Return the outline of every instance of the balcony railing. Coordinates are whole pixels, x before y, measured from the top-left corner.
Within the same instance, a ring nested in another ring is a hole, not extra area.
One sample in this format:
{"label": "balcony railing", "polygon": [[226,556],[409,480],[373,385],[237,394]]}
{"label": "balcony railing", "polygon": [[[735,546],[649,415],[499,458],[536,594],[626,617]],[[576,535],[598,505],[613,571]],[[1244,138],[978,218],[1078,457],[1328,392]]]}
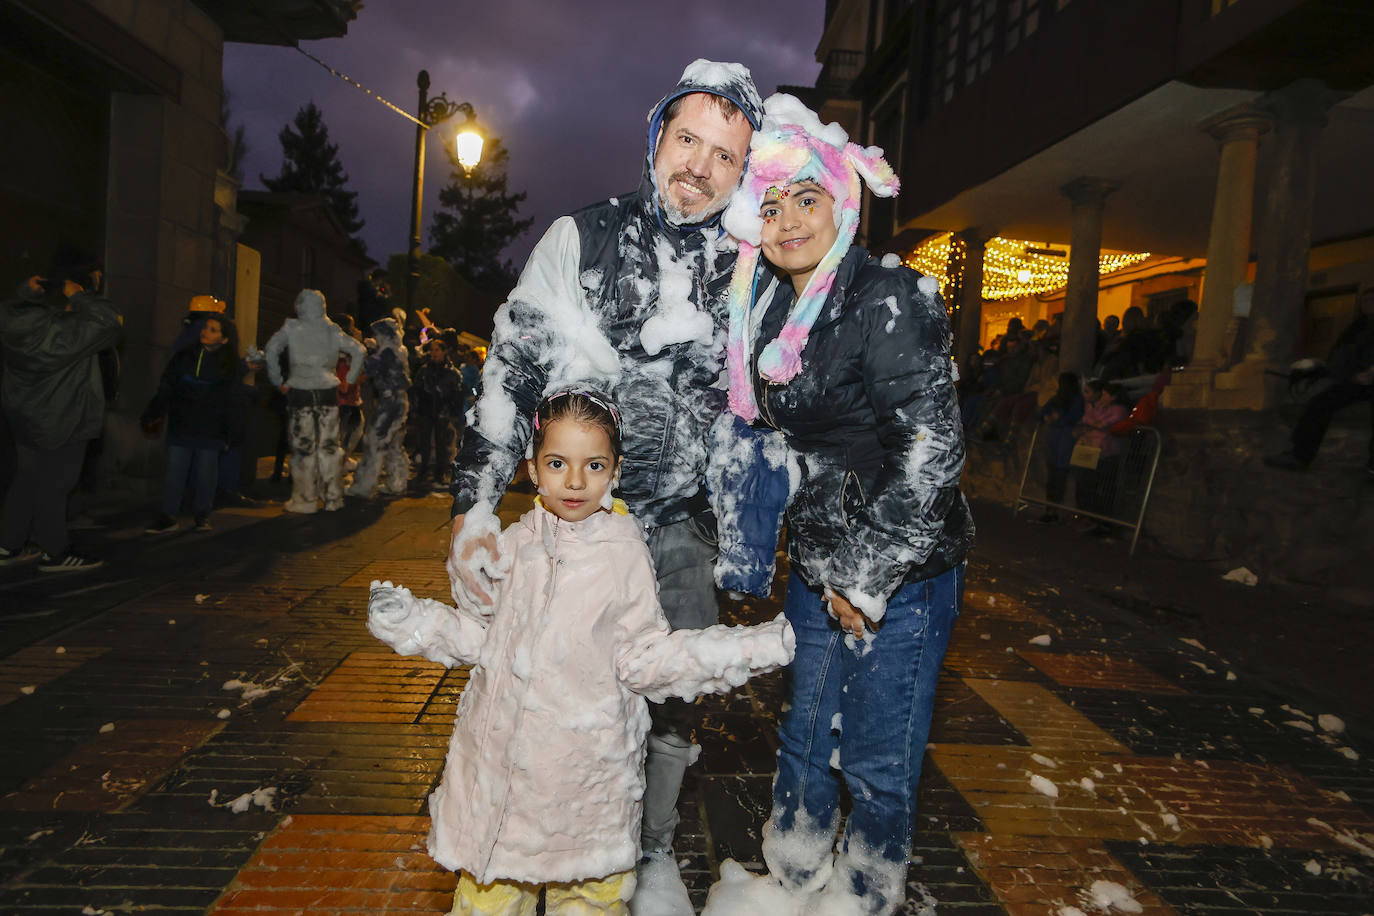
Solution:
{"label": "balcony railing", "polygon": [[851,84],[862,68],[863,64],[863,52],[858,50],[846,50],[834,49],[829,52],[816,83],[816,88],[831,94],[839,93],[847,94]]}

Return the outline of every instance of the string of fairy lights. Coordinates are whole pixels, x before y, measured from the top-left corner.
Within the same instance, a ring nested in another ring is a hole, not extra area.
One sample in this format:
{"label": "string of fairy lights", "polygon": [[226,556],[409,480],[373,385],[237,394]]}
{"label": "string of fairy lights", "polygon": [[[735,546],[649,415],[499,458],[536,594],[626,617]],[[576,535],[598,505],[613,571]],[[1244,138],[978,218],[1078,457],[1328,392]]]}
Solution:
{"label": "string of fairy lights", "polygon": [[[995,236],[986,243],[984,254],[982,300],[989,301],[1017,299],[1061,290],[1067,286],[1069,263],[1067,248]],[[962,287],[966,247],[964,240],[953,233],[947,232],[932,237],[902,258],[905,265],[939,279],[942,296],[949,302]],[[1103,253],[1099,259],[1099,275],[1106,275],[1144,261],[1151,255],[1147,253]]]}

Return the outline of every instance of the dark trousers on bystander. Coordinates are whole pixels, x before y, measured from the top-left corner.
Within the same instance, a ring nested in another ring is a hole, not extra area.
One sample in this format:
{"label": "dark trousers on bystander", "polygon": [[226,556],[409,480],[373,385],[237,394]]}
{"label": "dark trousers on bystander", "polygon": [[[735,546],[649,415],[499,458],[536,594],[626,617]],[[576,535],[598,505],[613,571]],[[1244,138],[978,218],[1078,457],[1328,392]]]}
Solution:
{"label": "dark trousers on bystander", "polygon": [[43,449],[16,443],[16,471],[4,501],[3,525],[0,529],[0,547],[16,551],[31,541],[51,557],[60,557],[68,551],[69,543],[66,517],[68,496],[79,479],[88,441],[80,440],[51,449]]}
{"label": "dark trousers on bystander", "polygon": [[218,478],[222,447],[195,447],[183,445],[169,445],[167,474],[165,479],[162,511],[165,516],[174,518],[180,510],[189,476],[194,480],[193,512],[198,516],[204,516],[210,512]]}
{"label": "dark trousers on bystander", "polygon": [[1334,414],[1343,408],[1362,401],[1371,403],[1371,429],[1369,467],[1374,470],[1374,385],[1362,385],[1352,381],[1340,381],[1316,395],[1307,403],[1292,433],[1292,452],[1294,457],[1305,466],[1315,458]]}
{"label": "dark trousers on bystander", "polygon": [[448,477],[452,460],[451,443],[453,436],[453,424],[450,418],[442,416],[422,416],[416,418],[419,464],[417,478],[430,473],[436,482],[444,482]]}

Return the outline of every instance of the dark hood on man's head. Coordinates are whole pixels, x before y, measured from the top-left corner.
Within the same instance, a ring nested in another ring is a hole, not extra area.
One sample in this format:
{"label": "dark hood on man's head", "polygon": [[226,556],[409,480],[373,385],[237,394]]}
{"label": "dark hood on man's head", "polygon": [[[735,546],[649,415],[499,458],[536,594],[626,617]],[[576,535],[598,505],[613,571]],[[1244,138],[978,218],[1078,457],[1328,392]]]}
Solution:
{"label": "dark hood on man's head", "polygon": [[[759,129],[763,115],[763,104],[749,70],[741,64],[697,59],[685,69],[677,85],[652,108],[648,115],[647,153],[644,179],[658,217],[662,222],[662,211],[657,184],[654,174],[654,160],[666,108],[675,100],[693,93],[705,93],[723,97],[731,101],[743,112],[753,129]],[[716,224],[721,216],[717,213],[700,225]]]}

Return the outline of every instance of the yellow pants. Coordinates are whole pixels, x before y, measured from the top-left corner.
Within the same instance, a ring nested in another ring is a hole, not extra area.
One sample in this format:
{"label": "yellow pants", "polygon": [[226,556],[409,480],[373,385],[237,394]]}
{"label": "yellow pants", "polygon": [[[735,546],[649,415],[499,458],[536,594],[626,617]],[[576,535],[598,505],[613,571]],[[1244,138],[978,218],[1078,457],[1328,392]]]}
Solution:
{"label": "yellow pants", "polygon": [[[600,879],[569,883],[550,883],[543,885],[545,893],[546,916],[628,916],[628,901],[635,889],[635,872],[631,870]],[[465,870],[460,875],[451,916],[535,916],[540,885],[499,881],[479,886]]]}

